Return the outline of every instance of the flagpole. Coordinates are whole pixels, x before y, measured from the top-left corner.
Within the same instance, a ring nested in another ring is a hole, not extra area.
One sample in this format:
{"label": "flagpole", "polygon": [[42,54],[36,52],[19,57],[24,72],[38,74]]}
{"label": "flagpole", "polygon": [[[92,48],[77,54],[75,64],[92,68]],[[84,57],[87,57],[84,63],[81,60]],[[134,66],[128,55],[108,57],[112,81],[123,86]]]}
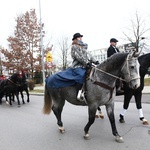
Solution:
{"label": "flagpole", "polygon": [[42,67],[43,79],[43,86],[45,86],[45,73],[44,60],[44,55],[43,42],[42,29],[42,24],[41,11],[41,4],[40,0],[39,1],[39,7],[40,21],[40,45],[42,57],[41,60]]}

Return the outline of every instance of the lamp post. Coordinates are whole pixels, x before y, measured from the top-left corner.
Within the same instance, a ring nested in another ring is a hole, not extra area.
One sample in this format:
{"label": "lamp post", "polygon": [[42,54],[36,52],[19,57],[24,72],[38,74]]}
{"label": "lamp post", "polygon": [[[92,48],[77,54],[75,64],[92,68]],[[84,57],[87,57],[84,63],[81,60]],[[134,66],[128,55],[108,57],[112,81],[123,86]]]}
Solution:
{"label": "lamp post", "polygon": [[43,79],[43,85],[45,85],[45,73],[44,60],[44,55],[43,42],[42,28],[42,24],[41,11],[41,4],[40,0],[39,1],[39,7],[40,21],[40,45],[42,57],[41,60],[42,67]]}

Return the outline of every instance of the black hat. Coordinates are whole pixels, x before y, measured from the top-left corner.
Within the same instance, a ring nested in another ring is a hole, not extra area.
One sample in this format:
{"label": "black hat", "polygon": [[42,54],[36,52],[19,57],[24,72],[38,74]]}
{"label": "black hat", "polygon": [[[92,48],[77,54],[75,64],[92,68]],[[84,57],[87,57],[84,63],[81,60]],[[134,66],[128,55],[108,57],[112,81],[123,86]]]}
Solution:
{"label": "black hat", "polygon": [[111,37],[110,42],[118,42],[118,40],[114,38],[112,38]]}
{"label": "black hat", "polygon": [[79,37],[83,37],[84,36],[79,33],[75,33],[73,36],[72,40],[73,40]]}

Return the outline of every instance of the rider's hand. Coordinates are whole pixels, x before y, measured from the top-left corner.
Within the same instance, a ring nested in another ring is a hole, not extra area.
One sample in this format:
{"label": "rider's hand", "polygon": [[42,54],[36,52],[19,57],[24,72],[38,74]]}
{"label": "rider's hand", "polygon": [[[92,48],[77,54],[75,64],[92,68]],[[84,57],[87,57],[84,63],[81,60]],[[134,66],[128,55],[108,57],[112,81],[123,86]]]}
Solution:
{"label": "rider's hand", "polygon": [[98,65],[99,63],[99,61],[94,62],[95,65]]}
{"label": "rider's hand", "polygon": [[91,68],[92,64],[93,63],[88,62],[86,65],[87,68]]}

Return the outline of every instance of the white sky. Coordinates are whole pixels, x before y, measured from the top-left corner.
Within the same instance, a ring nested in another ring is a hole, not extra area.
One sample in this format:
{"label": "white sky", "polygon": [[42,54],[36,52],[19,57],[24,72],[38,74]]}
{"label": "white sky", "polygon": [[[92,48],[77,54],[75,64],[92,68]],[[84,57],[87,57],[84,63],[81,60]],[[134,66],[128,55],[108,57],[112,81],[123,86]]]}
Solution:
{"label": "white sky", "polygon": [[[140,12],[140,13],[150,17],[150,1],[148,0],[103,0],[105,1],[99,0],[41,0],[42,21],[45,24],[46,38],[48,42],[52,38],[52,44],[56,45],[54,41],[63,35],[70,37],[70,42],[74,33],[79,32],[84,35],[83,40],[84,42],[88,43],[90,51],[91,50],[97,49],[101,48],[108,47],[110,38],[114,37],[118,39],[119,41],[118,45],[124,42],[122,39],[123,35],[122,33],[125,28],[129,25],[129,21],[133,15],[134,16],[136,11]],[[6,38],[10,35],[13,35],[15,23],[15,19],[20,13],[24,13],[35,7],[38,17],[39,15],[39,0],[0,0],[1,4],[0,13],[0,17],[1,21],[0,26],[0,45],[6,46],[7,42]],[[150,22],[146,24],[150,26]]]}

